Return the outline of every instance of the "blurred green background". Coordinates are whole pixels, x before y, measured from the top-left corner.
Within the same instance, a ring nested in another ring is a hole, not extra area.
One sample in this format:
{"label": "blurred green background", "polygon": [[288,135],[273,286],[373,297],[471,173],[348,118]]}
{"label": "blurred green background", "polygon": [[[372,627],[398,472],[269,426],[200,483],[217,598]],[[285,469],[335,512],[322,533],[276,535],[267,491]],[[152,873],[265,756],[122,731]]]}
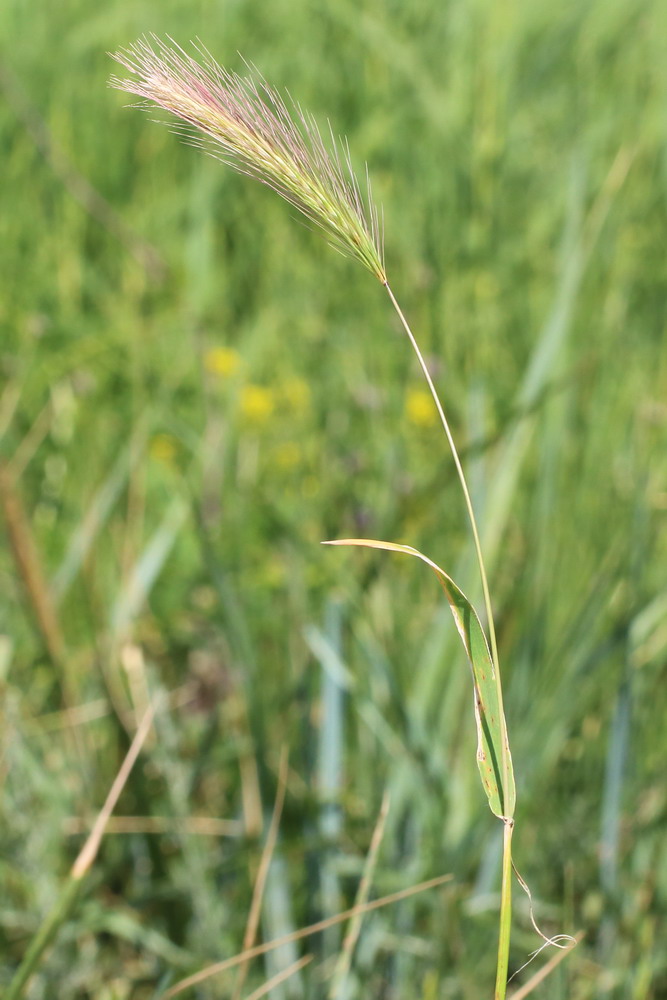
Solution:
{"label": "blurred green background", "polygon": [[[5,0],[0,9],[3,177],[0,222],[0,421],[4,528],[0,553],[2,729],[0,982],[6,983],[57,893],[114,776],[149,697],[159,706],[154,731],[122,797],[84,897],[29,987],[29,998],[144,1000],[190,972],[240,949],[284,744],[290,749],[286,800],[260,924],[265,940],[338,911],[353,902],[385,788],[392,803],[371,889],[376,896],[451,870],[451,884],[368,916],[340,998],[489,998],[494,974],[501,826],[489,813],[476,771],[469,676],[448,610],[430,573],[395,556],[323,549],[322,539],[357,534],[408,542],[432,555],[481,603],[454,469],[411,355],[380,286],[358,266],[337,256],[274,195],[184,145],[108,88],[109,52],[150,30],[185,43],[198,35],[223,64],[242,70],[239,52],[349,141],[357,169],[366,161],[384,214],[389,278],[431,362],[468,469],[490,571],[518,787],[516,863],[533,890],[537,920],[548,933],[586,931],[585,941],[533,995],[545,1000],[667,997],[666,668],[667,350],[667,7],[658,0],[601,0],[592,3],[476,0],[272,0],[62,0],[57,4]],[[326,997],[340,928],[309,944],[318,961],[271,994],[279,1000]],[[517,886],[511,968],[521,966],[536,945],[525,898]],[[252,965],[245,994],[300,952],[296,947]],[[191,992],[202,999],[233,995],[231,975]]]}

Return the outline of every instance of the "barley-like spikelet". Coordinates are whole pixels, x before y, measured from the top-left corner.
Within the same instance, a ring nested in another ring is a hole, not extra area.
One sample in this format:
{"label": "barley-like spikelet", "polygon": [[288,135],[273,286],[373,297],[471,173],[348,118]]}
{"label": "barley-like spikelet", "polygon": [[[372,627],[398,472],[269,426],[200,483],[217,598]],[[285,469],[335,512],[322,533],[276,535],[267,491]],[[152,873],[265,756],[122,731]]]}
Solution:
{"label": "barley-like spikelet", "polygon": [[313,117],[294,102],[291,110],[283,99],[259,74],[244,78],[221,67],[204,47],[196,46],[199,62],[175,44],[151,36],[111,55],[134,75],[130,79],[111,78],[111,86],[144,97],[147,107],[159,106],[186,124],[189,139],[237,170],[269,186],[325,231],[331,244],[344,254],[360,260],[382,283],[386,284],[379,217],[370,197],[370,183],[366,205],[352,169],[347,144],[341,150],[332,135],[330,148],[325,143]]}

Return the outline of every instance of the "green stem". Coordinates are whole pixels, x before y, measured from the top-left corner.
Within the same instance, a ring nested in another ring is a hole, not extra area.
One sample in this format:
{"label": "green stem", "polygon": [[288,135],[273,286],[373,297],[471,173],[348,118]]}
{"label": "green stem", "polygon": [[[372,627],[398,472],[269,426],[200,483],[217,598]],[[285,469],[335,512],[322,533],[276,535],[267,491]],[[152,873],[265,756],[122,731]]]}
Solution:
{"label": "green stem", "polygon": [[[504,721],[504,712],[499,660],[495,627],[487,575],[483,557],[479,532],[470,494],[463,468],[449,424],[427,365],[414,335],[389,285],[385,282],[385,288],[413,349],[435,405],[450,448],[463,494],[472,532],[481,581],[490,640],[490,649],[495,678],[499,715]],[[495,1000],[502,1000],[505,996],[510,936],[511,912],[511,887],[512,867],[511,844],[513,821],[511,814],[513,804],[503,801],[505,827],[498,958]],[[509,789],[512,777],[508,741],[504,730],[501,746],[502,795]]]}
{"label": "green stem", "polygon": [[4,995],[3,1000],[17,1000],[21,995],[26,984],[38,965],[42,955],[51,943],[59,929],[67,919],[75,904],[83,879],[70,876],[59,898],[33,938],[20,965],[10,983]]}
{"label": "green stem", "polygon": [[[472,532],[481,581],[489,632],[492,661],[494,668],[500,715],[504,718],[503,705],[496,634],[488,582],[477,523],[465,475],[451,430],[428,367],[413,333],[389,285],[384,284],[388,295],[406,333],[417,358],[426,382],[438,412],[452,455],[462,490]],[[504,788],[509,788],[510,770],[510,762],[506,741],[503,739],[501,748]]]}
{"label": "green stem", "polygon": [[427,365],[411,329],[389,285],[385,285],[393,306],[410,341],[437,409],[453,458],[463,494],[472,531],[481,580],[490,636],[492,659],[495,667],[498,661],[497,644],[487,576],[482,553],[480,539],[475,515],[466,479],[453,436]]}
{"label": "green stem", "polygon": [[495,991],[494,1000],[505,1000],[506,994],[511,924],[512,902],[512,854],[511,845],[514,826],[514,820],[505,820],[503,844],[503,855],[499,935]]}

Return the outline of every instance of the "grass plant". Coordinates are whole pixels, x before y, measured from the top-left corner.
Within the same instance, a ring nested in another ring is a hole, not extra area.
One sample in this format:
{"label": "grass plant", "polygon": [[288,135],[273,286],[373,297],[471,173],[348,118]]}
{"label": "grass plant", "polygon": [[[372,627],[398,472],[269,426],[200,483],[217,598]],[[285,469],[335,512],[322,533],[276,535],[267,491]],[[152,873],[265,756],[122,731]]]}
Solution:
{"label": "grass plant", "polygon": [[[545,953],[513,979],[507,992],[553,1000],[658,1000],[667,989],[664,757],[667,426],[664,301],[665,7],[656,0],[565,4],[471,0],[246,2],[82,0],[36,5],[8,0],[0,5],[0,133],[5,151],[0,229],[0,768],[0,995],[6,991],[63,889],[148,703],[157,705],[154,725],[108,825],[85,888],[24,988],[25,1000],[151,1000],[206,972],[183,996],[233,996],[236,971],[247,963],[246,996],[310,953],[315,959],[273,988],[274,1000],[327,996],[364,876],[385,788],[391,799],[358,939],[342,987],[349,999],[476,1000],[494,981],[503,831],[480,787],[465,651],[444,593],[416,557],[320,546],[321,539],[390,539],[413,546],[448,571],[486,624],[482,587],[455,466],[442,452],[438,412],[381,283],[359,260],[336,259],[306,216],[123,107],[129,100],[107,90],[108,53],[150,28],[182,40],[200,36],[245,77],[240,50],[317,115],[329,148],[327,114],[373,177],[373,201],[385,208],[386,272],[439,390],[466,475],[491,590],[518,794],[513,849],[543,931],[586,932],[575,950]],[[291,749],[281,824],[266,879],[254,950],[240,954],[279,783],[281,746]],[[509,972],[523,966],[536,942],[525,894],[514,892]],[[423,884],[434,871],[456,874],[427,891]]]}
{"label": "grass plant", "polygon": [[326,147],[314,119],[295,104],[298,125],[280,95],[265,82],[231,73],[217,64],[207,50],[199,49],[200,63],[173,43],[153,37],[114,54],[114,58],[134,75],[128,79],[113,77],[113,87],[144,97],[149,108],[157,106],[173,115],[189,129],[187,135],[238,171],[256,178],[276,191],[325,232],[336,249],[363,264],[384,286],[414,351],[434,403],[454,461],[469,519],[482,587],[490,639],[490,650],[479,619],[469,601],[451,578],[432,561],[411,547],[359,539],[337,543],[362,545],[415,555],[435,569],[449,603],[472,670],[478,742],[477,758],[483,785],[492,811],[504,824],[500,927],[494,1000],[504,1000],[506,995],[511,920],[512,840],[516,792],[504,711],[499,659],[491,599],[477,523],[464,471],[449,424],[424,356],[389,284],[384,265],[381,232],[368,181],[368,196],[365,205],[352,167],[349,149],[345,148],[345,168],[333,136],[331,150]]}
{"label": "grass plant", "polygon": [[63,925],[67,923],[75,906],[96,858],[108,822],[149,733],[153,717],[153,709],[148,709],[137,729],[131,745],[92,828],[73,864],[67,880],[52,910],[47,916],[30,943],[22,961],[4,993],[6,1000],[18,1000],[40,963],[45,952],[52,943]]}

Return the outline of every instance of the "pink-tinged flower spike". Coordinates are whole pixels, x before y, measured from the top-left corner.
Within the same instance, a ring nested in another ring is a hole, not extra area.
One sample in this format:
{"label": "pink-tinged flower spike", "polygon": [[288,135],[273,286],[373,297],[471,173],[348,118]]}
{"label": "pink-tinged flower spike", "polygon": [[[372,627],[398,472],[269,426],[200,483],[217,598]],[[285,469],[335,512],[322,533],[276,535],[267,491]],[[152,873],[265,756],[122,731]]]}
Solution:
{"label": "pink-tinged flower spike", "polygon": [[291,112],[280,95],[261,78],[242,77],[219,66],[206,50],[197,46],[200,63],[170,40],[169,44],[154,36],[111,55],[135,76],[129,79],[111,78],[113,87],[144,97],[147,107],[159,106],[187,124],[189,138],[232,167],[267,184],[327,233],[330,243],[343,254],[358,259],[386,286],[379,215],[369,196],[366,207],[352,169],[347,144],[341,154],[333,137],[330,150],[325,144],[313,117],[294,104]]}

